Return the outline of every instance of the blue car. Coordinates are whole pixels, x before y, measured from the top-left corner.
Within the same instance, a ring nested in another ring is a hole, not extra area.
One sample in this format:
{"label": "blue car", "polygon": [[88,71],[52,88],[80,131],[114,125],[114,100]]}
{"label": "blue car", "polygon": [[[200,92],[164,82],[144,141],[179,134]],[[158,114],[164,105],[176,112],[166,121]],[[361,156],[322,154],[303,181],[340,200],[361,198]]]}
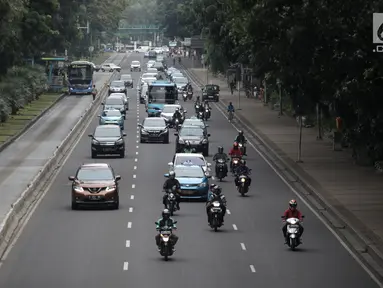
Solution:
{"label": "blue car", "polygon": [[122,131],[123,129],[124,131],[124,118],[120,111],[118,110],[113,110],[115,109],[111,110],[104,110],[100,116],[99,114],[99,125],[119,125]]}
{"label": "blue car", "polygon": [[[209,188],[209,179],[212,176],[207,176],[202,168],[202,167],[194,165],[177,165],[172,168],[176,175],[176,179],[180,182],[181,187],[181,191],[180,193],[181,199],[191,199],[202,200],[206,201],[208,196]],[[169,174],[165,174],[164,176],[169,178]]]}
{"label": "blue car", "polygon": [[148,117],[159,117],[161,114],[165,104],[149,103],[147,106],[147,111]]}

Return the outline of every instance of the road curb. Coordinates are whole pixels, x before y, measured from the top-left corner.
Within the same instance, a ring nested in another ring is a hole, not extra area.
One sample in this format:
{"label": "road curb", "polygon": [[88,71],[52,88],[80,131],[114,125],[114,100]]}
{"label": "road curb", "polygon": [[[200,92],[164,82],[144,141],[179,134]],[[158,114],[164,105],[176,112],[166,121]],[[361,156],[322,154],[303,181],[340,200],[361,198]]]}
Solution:
{"label": "road curb", "polygon": [[9,138],[4,143],[0,145],[0,153],[24,134],[39,120],[49,111],[60,101],[67,96],[66,93],[63,93],[50,105],[46,108],[38,115],[36,116],[25,125],[22,130],[21,130],[17,133]]}
{"label": "road curb", "polygon": [[[96,113],[99,108],[101,103],[107,96],[108,82],[115,77],[119,73],[113,72],[108,80],[104,84],[99,94],[100,96],[91,102],[72,129],[70,129],[69,133],[57,148],[43,167],[28,185],[21,195],[11,206],[10,210],[0,225],[0,259],[2,258],[7,250],[8,246],[13,240],[23,222],[24,217],[26,216],[35,202],[38,201],[45,190],[45,186],[49,180],[56,172],[60,166],[61,162],[72,147],[72,144],[75,142],[90,118]],[[125,54],[120,63],[124,61],[127,56]]]}
{"label": "road curb", "polygon": [[[259,134],[244,117],[236,113],[234,117],[237,121],[235,125],[248,132],[247,134],[253,136],[251,140],[255,145],[257,149],[270,163],[273,167],[284,179],[303,199],[307,200],[316,211],[323,219],[326,223],[330,225],[334,231],[347,245],[354,253],[371,271],[381,282],[383,279],[383,255],[375,245],[374,241],[367,238],[362,235],[362,231],[356,228],[335,208],[321,195],[319,191],[304,179],[297,170],[278,154],[269,142],[272,142]],[[200,78],[184,66],[183,67],[189,74],[189,76],[199,84],[204,83]],[[219,109],[225,111],[226,107],[223,100],[220,99],[219,103],[215,103]]]}

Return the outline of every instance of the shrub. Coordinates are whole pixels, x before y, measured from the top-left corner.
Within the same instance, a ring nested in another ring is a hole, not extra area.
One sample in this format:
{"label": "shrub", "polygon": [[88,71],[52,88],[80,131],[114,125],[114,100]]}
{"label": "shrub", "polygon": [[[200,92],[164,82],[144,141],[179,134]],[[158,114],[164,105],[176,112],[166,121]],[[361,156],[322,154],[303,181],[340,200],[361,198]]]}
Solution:
{"label": "shrub", "polygon": [[38,99],[39,95],[46,91],[47,77],[43,68],[39,66],[15,66],[8,70],[7,74],[0,83],[0,122],[5,122],[10,114],[14,115],[22,108],[34,100]]}

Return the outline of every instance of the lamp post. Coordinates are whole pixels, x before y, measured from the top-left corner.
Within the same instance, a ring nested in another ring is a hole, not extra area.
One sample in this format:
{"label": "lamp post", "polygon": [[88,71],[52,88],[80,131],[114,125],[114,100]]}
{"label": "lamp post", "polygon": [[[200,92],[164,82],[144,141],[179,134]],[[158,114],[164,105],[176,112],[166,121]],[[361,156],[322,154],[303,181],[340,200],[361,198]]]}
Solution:
{"label": "lamp post", "polygon": [[282,116],[283,114],[282,99],[282,95],[281,84],[282,84],[280,79],[277,79],[277,83],[279,91],[279,111],[278,116]]}

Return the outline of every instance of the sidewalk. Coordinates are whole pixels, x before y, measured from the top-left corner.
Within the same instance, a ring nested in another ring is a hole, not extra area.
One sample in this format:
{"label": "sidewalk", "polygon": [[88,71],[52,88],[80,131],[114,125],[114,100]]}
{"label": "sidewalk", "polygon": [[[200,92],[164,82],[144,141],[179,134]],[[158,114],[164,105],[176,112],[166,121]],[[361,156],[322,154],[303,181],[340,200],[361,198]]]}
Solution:
{"label": "sidewalk", "polygon": [[[236,113],[248,125],[263,138],[273,150],[298,172],[300,179],[307,183],[323,196],[352,226],[362,232],[370,244],[377,246],[378,250],[383,251],[383,207],[383,180],[381,175],[377,174],[373,168],[360,167],[355,165],[349,151],[332,151],[332,142],[324,140],[320,141],[316,140],[317,128],[304,128],[302,140],[302,159],[304,163],[296,164],[299,138],[299,131],[295,119],[288,116],[278,117],[278,112],[270,109],[258,100],[246,98],[242,93],[240,104],[241,110]],[[226,81],[222,78],[215,78],[210,73],[208,81],[221,86],[221,101],[226,106],[230,100],[238,109],[238,91],[232,96],[228,90]],[[203,84],[206,80],[206,69],[189,69]]]}

